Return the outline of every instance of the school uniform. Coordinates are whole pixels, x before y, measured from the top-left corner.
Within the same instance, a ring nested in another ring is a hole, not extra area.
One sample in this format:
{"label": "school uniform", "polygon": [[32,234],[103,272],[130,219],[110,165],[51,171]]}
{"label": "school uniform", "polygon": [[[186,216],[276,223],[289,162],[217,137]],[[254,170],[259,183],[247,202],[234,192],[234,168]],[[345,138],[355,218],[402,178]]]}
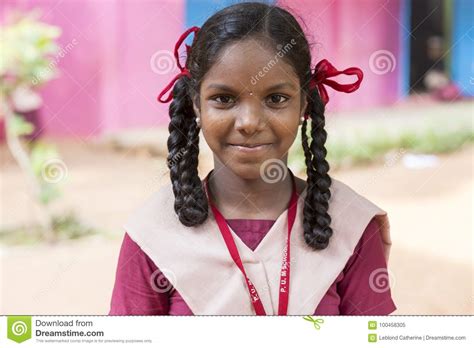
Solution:
{"label": "school uniform", "polygon": [[[251,296],[246,278],[233,260],[211,208],[206,221],[199,226],[187,227],[181,224],[173,208],[174,198],[172,187],[170,183],[151,196],[144,205],[137,209],[124,226],[126,232],[120,252],[109,315],[255,315],[257,310]],[[387,315],[396,310],[388,281],[387,265],[391,246],[389,220],[385,211],[338,180],[332,179],[329,212],[333,234],[326,249],[315,251],[305,244],[303,233],[303,208],[306,191],[302,190],[296,201],[296,213],[290,239],[289,277],[285,313],[289,315]],[[289,215],[286,210],[275,220],[230,219],[225,221],[228,226],[247,276],[258,293],[258,299],[267,315],[277,315],[281,309],[282,275],[282,254],[285,250]]]}

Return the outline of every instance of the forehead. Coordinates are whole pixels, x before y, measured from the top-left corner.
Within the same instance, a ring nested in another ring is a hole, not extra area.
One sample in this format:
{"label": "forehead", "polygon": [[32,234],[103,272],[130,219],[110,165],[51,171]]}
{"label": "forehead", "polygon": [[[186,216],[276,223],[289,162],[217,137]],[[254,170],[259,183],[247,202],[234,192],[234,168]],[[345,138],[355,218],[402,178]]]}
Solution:
{"label": "forehead", "polygon": [[202,83],[203,91],[211,84],[224,84],[238,90],[263,90],[273,85],[283,83],[289,83],[294,84],[295,88],[299,86],[299,80],[291,65],[283,59],[284,55],[283,51],[278,51],[276,47],[274,48],[262,44],[262,42],[254,39],[249,39],[227,45],[220,53],[216,61],[206,74]]}

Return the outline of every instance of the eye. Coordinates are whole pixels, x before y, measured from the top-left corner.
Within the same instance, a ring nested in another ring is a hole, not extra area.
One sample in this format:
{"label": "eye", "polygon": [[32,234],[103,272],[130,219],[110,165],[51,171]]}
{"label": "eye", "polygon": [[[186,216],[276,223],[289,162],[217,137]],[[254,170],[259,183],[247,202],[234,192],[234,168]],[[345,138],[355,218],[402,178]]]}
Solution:
{"label": "eye", "polygon": [[275,95],[271,95],[269,98],[271,104],[282,104],[289,100],[289,97],[283,96],[285,95],[277,94],[273,94]]}
{"label": "eye", "polygon": [[216,95],[218,96],[211,97],[211,99],[219,104],[224,105],[228,105],[234,102],[235,102],[232,96],[226,95]]}

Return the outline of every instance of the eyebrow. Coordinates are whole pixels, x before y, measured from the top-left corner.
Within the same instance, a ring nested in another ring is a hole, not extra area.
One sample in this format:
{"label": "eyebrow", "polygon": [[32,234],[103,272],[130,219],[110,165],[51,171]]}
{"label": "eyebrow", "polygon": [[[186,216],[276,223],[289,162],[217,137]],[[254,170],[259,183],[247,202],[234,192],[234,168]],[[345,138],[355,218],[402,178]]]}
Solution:
{"label": "eyebrow", "polygon": [[[293,88],[294,90],[295,86],[291,83],[287,82],[283,82],[272,86],[267,89],[267,92],[270,91],[276,90],[287,87],[289,88]],[[222,90],[230,92],[235,92],[233,88],[229,86],[222,84],[211,84],[206,88],[209,89],[215,89]]]}

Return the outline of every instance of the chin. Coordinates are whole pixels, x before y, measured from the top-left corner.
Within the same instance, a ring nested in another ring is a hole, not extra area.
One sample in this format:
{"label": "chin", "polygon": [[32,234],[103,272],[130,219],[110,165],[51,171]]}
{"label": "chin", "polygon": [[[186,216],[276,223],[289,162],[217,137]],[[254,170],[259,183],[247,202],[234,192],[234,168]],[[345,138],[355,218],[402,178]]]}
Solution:
{"label": "chin", "polygon": [[262,167],[265,163],[267,170],[276,166],[280,168],[282,167],[286,167],[285,154],[280,151],[275,151],[278,149],[273,145],[269,147],[270,148],[254,151],[242,151],[229,147],[225,147],[218,157],[220,162],[225,164],[226,167],[235,175],[243,179],[250,180],[259,179],[263,177],[261,171],[266,169]]}
{"label": "chin", "polygon": [[263,162],[249,162],[245,163],[239,162],[228,163],[227,166],[235,175],[243,179],[252,180],[261,178],[260,169]]}

